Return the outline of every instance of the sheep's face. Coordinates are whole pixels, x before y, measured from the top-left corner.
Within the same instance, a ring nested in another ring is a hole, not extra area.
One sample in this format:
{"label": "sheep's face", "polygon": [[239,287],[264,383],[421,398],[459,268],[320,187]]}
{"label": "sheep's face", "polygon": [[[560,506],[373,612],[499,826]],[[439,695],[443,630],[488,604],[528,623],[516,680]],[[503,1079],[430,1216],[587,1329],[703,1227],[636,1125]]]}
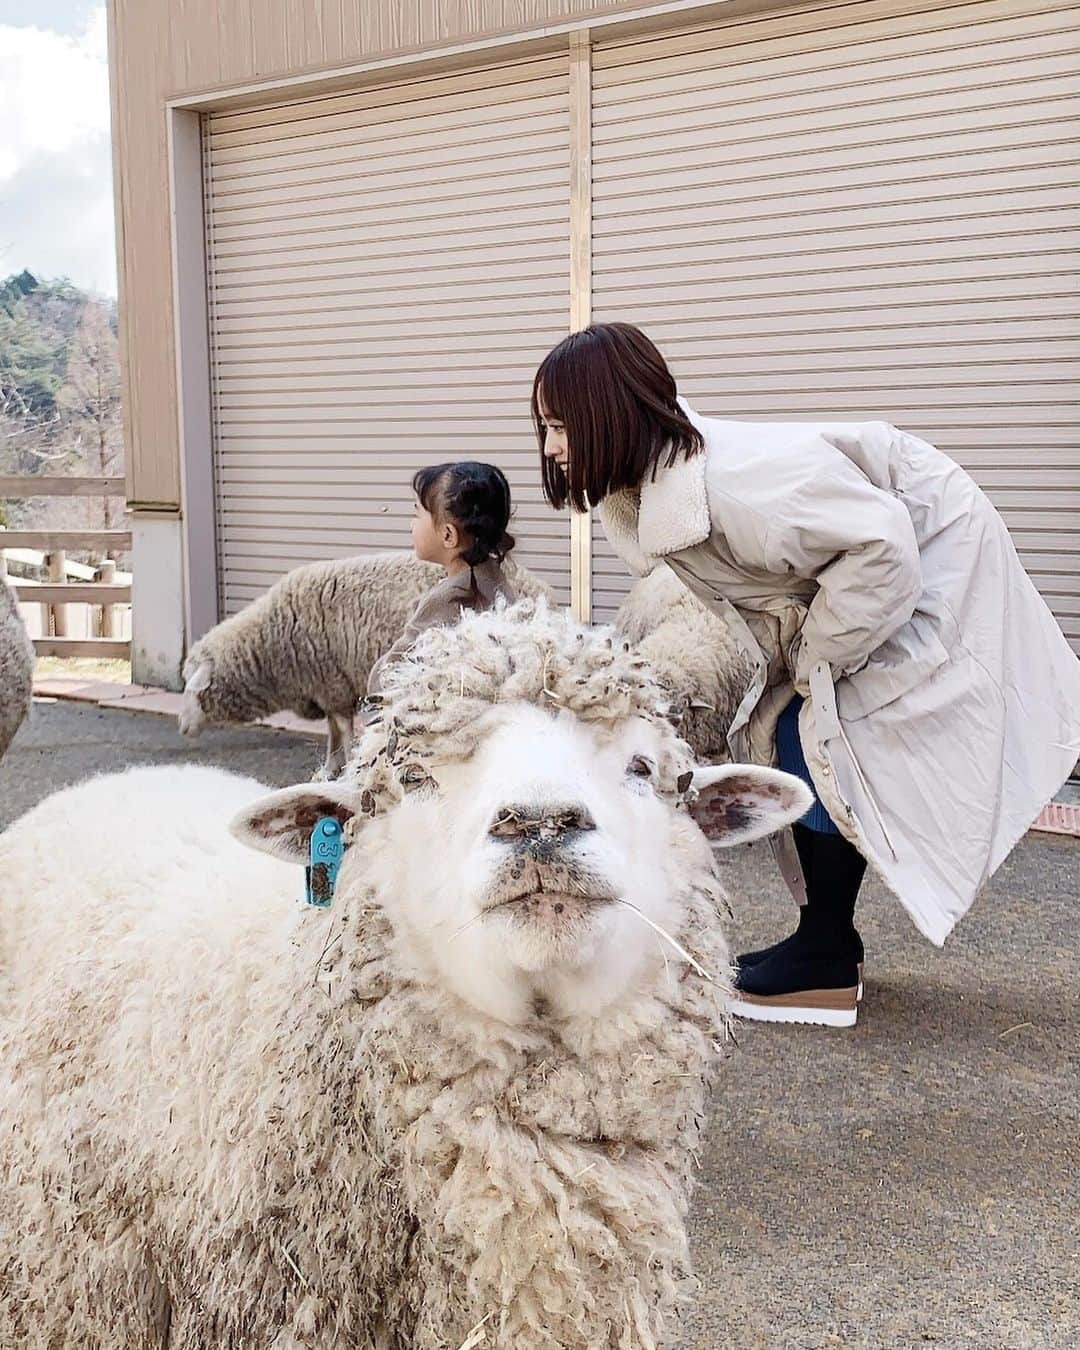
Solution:
{"label": "sheep's face", "polygon": [[664,729],[639,718],[611,726],[582,723],[568,713],[550,714],[530,705],[492,710],[475,753],[466,761],[432,765],[436,785],[404,802],[387,822],[389,868],[384,880],[400,900],[402,919],[424,947],[440,978],[474,1001],[500,1005],[528,994],[577,1011],[603,1006],[633,981],[644,960],[656,956],[657,937],[641,914],[664,927],[678,926],[677,897],[681,877],[671,834],[678,824],[671,797],[663,797],[659,766],[665,758]]}
{"label": "sheep's face", "polygon": [[[354,866],[374,888],[423,977],[451,990],[483,1012],[512,1023],[543,1013],[563,1017],[596,1014],[633,990],[675,955],[656,930],[675,935],[681,930],[688,885],[712,866],[706,842],[682,804],[691,787],[684,749],[668,724],[638,716],[606,723],[521,703],[493,706],[476,727],[473,752],[462,759],[428,762],[428,774],[387,811],[362,825],[344,882],[351,886]],[[808,798],[802,784],[772,770],[729,767],[695,771],[695,788],[729,804],[728,844],[770,833],[805,810]],[[347,783],[291,789],[255,806],[236,826],[240,836],[260,847],[281,847],[295,818],[298,859],[317,813],[357,811],[361,794]]]}
{"label": "sheep's face", "polygon": [[212,669],[209,663],[193,663],[189,661],[185,666],[186,683],[183,693],[182,708],[178,720],[178,728],[182,735],[193,738],[198,737],[206,726],[207,718],[199,696],[209,688],[212,682]]}

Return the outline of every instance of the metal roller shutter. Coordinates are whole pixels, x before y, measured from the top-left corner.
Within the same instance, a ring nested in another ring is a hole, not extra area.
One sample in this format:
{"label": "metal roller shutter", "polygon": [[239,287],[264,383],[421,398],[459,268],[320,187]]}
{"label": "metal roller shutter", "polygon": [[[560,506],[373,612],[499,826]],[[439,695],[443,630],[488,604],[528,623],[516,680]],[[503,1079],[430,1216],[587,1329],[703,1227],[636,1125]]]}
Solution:
{"label": "metal roller shutter", "polygon": [[208,116],[204,129],[220,604],[222,615],[237,611],[288,569],[306,561],[409,545],[410,479],[416,467],[448,459],[477,458],[500,464],[513,482],[521,560],[553,584],[564,604],[569,598],[568,521],[542,503],[528,403],[532,374],[545,351],[566,333],[568,311],[568,59],[556,56],[315,100]]}
{"label": "metal roller shutter", "polygon": [[[732,418],[883,417],[932,440],[971,470],[1001,508],[1027,566],[1075,644],[1080,649],[1080,343],[1077,290],[1080,254],[1080,9],[1056,0],[992,0],[950,5],[871,1],[811,6],[596,49],[593,79],[593,314],[639,323],[670,356],[682,389],[703,412]],[[602,618],[628,583],[601,535],[594,564],[596,613]]]}

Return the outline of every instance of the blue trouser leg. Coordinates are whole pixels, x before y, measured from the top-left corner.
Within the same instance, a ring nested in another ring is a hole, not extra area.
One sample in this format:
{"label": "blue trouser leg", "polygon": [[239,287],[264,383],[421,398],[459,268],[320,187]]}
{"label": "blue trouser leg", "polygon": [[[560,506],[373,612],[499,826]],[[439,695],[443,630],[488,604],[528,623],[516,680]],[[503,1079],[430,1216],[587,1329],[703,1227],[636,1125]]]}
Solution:
{"label": "blue trouser leg", "polygon": [[777,725],[776,740],[779,764],[783,770],[803,780],[814,794],[814,803],[798,824],[817,833],[836,834],[840,832],[818,797],[805,758],[799,736],[799,713],[803,703],[802,698],[796,695],[783,711]]}

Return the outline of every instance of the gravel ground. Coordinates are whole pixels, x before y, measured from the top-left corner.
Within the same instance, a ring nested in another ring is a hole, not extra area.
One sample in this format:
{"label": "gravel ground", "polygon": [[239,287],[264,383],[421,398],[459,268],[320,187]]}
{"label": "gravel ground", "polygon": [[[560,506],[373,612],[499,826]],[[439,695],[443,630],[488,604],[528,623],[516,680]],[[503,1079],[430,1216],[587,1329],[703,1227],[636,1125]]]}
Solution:
{"label": "gravel ground", "polygon": [[[1080,893],[1080,842],[1034,834],[1020,846],[942,952],[925,943],[893,900],[871,885],[858,917],[867,949],[866,994],[857,1029],[840,1031],[743,1024],[715,1100],[691,1222],[701,1293],[683,1342],[685,1350],[817,1350],[829,1347],[979,1347],[983,1350],[1060,1350],[1080,1344],[1077,1178],[1080,1164],[1076,903]],[[309,777],[322,758],[319,745],[266,730],[209,733],[197,743],[182,742],[166,719],[40,703],[0,767],[0,826],[64,783],[131,764],[195,761],[220,764],[282,785]],[[794,913],[773,875],[768,849],[759,845],[725,857],[725,867],[738,918],[732,943],[751,948],[786,932]]]}

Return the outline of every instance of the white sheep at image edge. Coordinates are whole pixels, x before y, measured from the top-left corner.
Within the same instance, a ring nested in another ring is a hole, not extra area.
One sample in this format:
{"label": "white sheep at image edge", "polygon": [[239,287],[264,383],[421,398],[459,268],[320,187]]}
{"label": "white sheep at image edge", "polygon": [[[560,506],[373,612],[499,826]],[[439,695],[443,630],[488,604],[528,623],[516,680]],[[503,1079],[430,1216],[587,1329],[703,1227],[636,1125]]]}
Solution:
{"label": "white sheep at image edge", "polygon": [[[62,1346],[237,1350],[242,1346],[449,1350],[657,1350],[677,1343],[680,1310],[693,1289],[685,1225],[694,1158],[728,1020],[729,957],[720,922],[726,908],[712,849],[686,807],[727,804],[727,844],[761,837],[799,817],[809,802],[804,785],[775,770],[742,766],[700,769],[665,717],[665,700],[648,667],[608,630],[592,630],[526,601],[428,632],[391,678],[383,719],[366,730],[341,781],[273,791],[211,768],[134,769],[57,793],[0,836],[0,1118],[0,1342],[35,1350]],[[352,835],[328,912],[297,905],[309,835],[323,814],[334,814]],[[102,803],[117,824],[114,848],[102,849]]]}
{"label": "white sheep at image edge", "polygon": [[4,754],[30,709],[31,704],[34,661],[34,650],[18,608],[14,593],[4,577],[0,576],[0,757]]}

